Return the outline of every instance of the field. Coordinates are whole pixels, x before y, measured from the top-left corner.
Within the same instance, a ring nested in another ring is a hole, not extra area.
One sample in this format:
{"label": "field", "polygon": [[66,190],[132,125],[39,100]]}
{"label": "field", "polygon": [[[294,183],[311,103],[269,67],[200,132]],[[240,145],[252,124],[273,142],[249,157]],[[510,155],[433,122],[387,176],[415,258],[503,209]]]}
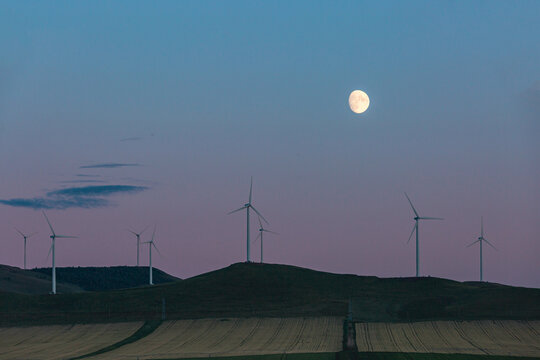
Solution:
{"label": "field", "polygon": [[100,349],[115,343],[131,335],[141,327],[142,323],[138,322],[133,323],[61,325],[21,327],[0,328],[0,360],[22,360],[45,359],[49,360],[64,359],[83,355]]}
{"label": "field", "polygon": [[356,338],[359,352],[387,352],[410,353],[438,353],[447,354],[458,353],[465,354],[519,356],[530,357],[540,357],[540,321],[514,321],[510,320],[498,321],[484,320],[480,321],[436,321],[409,323],[356,323]]}
{"label": "field", "polygon": [[322,353],[337,352],[341,350],[342,334],[342,319],[330,317],[320,318],[253,318],[209,319],[166,321],[148,336],[133,343],[103,354],[88,358],[93,360],[104,359],[165,359],[189,357],[206,357],[298,353]]}

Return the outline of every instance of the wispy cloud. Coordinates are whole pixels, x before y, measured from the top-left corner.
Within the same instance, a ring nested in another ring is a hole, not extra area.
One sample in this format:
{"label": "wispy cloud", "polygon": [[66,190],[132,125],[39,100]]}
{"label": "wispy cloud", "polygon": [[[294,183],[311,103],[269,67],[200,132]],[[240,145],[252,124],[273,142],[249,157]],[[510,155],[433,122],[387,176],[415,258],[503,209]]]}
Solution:
{"label": "wispy cloud", "polygon": [[104,168],[112,168],[129,167],[133,167],[140,166],[140,164],[136,163],[99,163],[101,164],[87,165],[80,166],[81,169],[85,169]]}
{"label": "wispy cloud", "polygon": [[105,181],[103,180],[92,180],[94,179],[86,180],[83,179],[79,180],[71,180],[61,181],[61,183],[105,183]]}
{"label": "wispy cloud", "polygon": [[101,185],[95,186],[74,187],[56,190],[48,192],[45,197],[0,199],[0,204],[16,207],[22,207],[34,209],[57,209],[80,208],[94,208],[112,206],[111,202],[107,197],[120,194],[133,194],[150,189],[145,186],[119,185]]}
{"label": "wispy cloud", "polygon": [[76,197],[70,198],[17,198],[5,200],[0,199],[0,204],[9,206],[29,208],[38,210],[41,209],[57,209],[61,210],[69,208],[92,208],[105,207],[110,205],[109,200],[101,198]]}
{"label": "wispy cloud", "polygon": [[99,177],[102,175],[92,174],[76,174],[77,177],[90,177],[92,178]]}
{"label": "wispy cloud", "polygon": [[121,185],[98,185],[100,186],[95,186],[75,187],[57,190],[47,193],[47,196],[88,196],[92,197],[99,196],[108,196],[121,193],[134,193],[146,190],[148,188],[143,186]]}

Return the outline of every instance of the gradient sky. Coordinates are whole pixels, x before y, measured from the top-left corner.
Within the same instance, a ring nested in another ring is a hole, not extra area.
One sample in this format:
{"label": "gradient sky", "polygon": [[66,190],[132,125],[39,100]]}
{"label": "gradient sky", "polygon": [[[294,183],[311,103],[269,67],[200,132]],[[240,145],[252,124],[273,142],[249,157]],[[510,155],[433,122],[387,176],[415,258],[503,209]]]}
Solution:
{"label": "gradient sky", "polygon": [[[480,216],[484,216],[486,236],[499,250],[484,249],[484,279],[514,285],[540,287],[540,4],[536,1],[350,1],[282,1],[60,2],[4,1],[0,11],[0,263],[22,267],[22,241],[13,228],[39,233],[28,241],[29,267],[50,266],[48,229],[40,209],[45,207],[57,233],[80,236],[57,241],[57,266],[104,266],[136,264],[135,238],[125,229],[157,224],[156,243],[163,255],[154,257],[154,266],[183,278],[245,260],[245,215],[225,215],[247,202],[250,175],[254,177],[254,204],[270,222],[268,228],[281,234],[265,237],[265,260],[334,272],[390,277],[414,275],[414,243],[405,244],[414,223],[413,214],[403,193],[407,191],[421,215],[445,217],[444,221],[421,224],[421,274],[461,280],[478,279],[478,247],[465,248],[479,236]],[[359,116],[348,109],[348,94],[358,88],[370,94],[371,107]],[[259,244],[253,243],[252,258],[259,260]],[[144,247],[142,265],[148,263],[148,250]]]}

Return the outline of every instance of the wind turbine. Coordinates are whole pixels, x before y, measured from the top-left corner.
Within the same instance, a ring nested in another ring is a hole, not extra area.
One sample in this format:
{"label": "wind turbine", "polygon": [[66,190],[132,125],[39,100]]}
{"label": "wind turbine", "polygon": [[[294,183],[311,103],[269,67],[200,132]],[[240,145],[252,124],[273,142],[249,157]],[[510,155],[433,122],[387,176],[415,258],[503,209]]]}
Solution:
{"label": "wind turbine", "polygon": [[55,233],[53,228],[49,220],[44,211],[43,210],[43,214],[50,228],[51,232],[50,239],[51,237],[52,241],[51,247],[49,251],[49,255],[52,251],[52,294],[56,294],[56,277],[55,256],[55,239],[58,238],[77,238],[76,236],[72,236],[58,235]]}
{"label": "wind turbine", "polygon": [[152,248],[153,246],[156,250],[161,255],[157,247],[154,242],[155,230],[156,232],[156,226],[154,226],[154,228],[151,239],[150,241],[142,242],[148,244],[149,244],[149,284],[153,286],[153,278],[152,274],[153,270],[152,265]]}
{"label": "wind turbine", "polygon": [[246,230],[247,238],[247,262],[250,262],[250,209],[253,209],[254,212],[268,224],[268,221],[253,207],[252,202],[252,182],[253,184],[252,177],[251,178],[249,197],[248,203],[245,204],[245,205],[238,209],[232,211],[228,213],[228,215],[245,209],[246,211],[246,216],[247,232]]}
{"label": "wind turbine", "polygon": [[139,266],[139,256],[140,240],[140,236],[147,230],[149,226],[148,226],[141,231],[139,232],[138,233],[129,229],[127,230],[136,236],[137,240],[137,266]]}
{"label": "wind turbine", "polygon": [[260,258],[261,258],[260,262],[263,263],[263,233],[265,232],[277,235],[280,235],[276,232],[275,232],[265,229],[263,226],[260,218],[258,218],[259,223],[260,227],[259,230],[259,234],[256,239],[257,241],[260,237],[261,243],[261,254]]}
{"label": "wind turbine", "polygon": [[24,241],[24,270],[26,270],[26,249],[27,239],[31,237],[37,233],[35,232],[31,234],[27,235],[26,235],[19,230],[20,229],[15,228],[16,231],[23,237]]}
{"label": "wind turbine", "polygon": [[414,221],[415,219],[415,224],[408,239],[407,243],[409,243],[412,236],[415,231],[416,233],[416,277],[420,276],[419,275],[419,220],[443,220],[443,218],[431,217],[420,217],[418,213],[414,207],[410,199],[407,194],[406,192],[405,195],[411,207],[415,214]]}
{"label": "wind turbine", "polygon": [[494,249],[497,250],[488,240],[484,238],[483,217],[481,217],[481,234],[476,241],[466,247],[470,247],[475,244],[478,243],[480,244],[480,281],[483,281],[483,264],[482,243],[485,242],[489,245]]}

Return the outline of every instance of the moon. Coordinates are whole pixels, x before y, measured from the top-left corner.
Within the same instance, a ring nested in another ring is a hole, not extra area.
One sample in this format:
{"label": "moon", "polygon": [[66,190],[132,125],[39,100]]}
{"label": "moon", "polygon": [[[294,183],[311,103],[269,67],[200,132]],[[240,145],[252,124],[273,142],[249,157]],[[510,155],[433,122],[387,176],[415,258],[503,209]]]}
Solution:
{"label": "moon", "polygon": [[364,92],[360,90],[355,90],[353,91],[352,91],[349,97],[349,101],[350,109],[355,113],[359,114],[364,112],[368,109],[370,102],[368,95]]}

